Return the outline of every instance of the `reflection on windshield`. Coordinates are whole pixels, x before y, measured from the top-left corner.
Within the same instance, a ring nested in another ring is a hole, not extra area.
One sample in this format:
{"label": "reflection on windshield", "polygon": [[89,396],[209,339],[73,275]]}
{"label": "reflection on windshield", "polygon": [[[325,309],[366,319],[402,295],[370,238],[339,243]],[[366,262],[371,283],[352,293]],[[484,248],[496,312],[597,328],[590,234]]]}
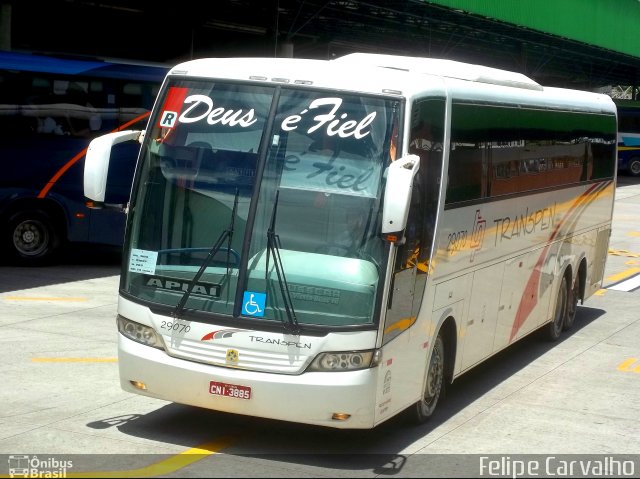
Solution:
{"label": "reflection on windshield", "polygon": [[[132,197],[127,251],[129,264],[124,286],[131,295],[149,302],[255,320],[333,326],[372,324],[378,285],[385,262],[385,249],[378,235],[383,172],[389,160],[390,139],[397,108],[396,102],[377,98],[327,94],[314,91],[292,90],[202,81],[179,81],[169,87],[146,137],[137,189]],[[225,245],[215,239],[227,228],[233,215],[233,235],[225,236]],[[274,216],[276,193],[278,205]]]}
{"label": "reflection on windshield", "polygon": [[189,297],[198,285],[198,282],[208,267],[217,255],[225,241],[227,241],[226,254],[226,260],[225,265],[228,276],[230,269],[232,251],[236,260],[235,264],[238,265],[237,259],[239,254],[231,249],[231,243],[234,231],[235,218],[237,213],[238,195],[238,190],[236,190],[236,194],[234,198],[234,206],[232,212],[229,226],[220,235],[200,266],[198,271],[194,277],[189,283],[184,293],[177,304],[173,314],[176,318],[180,316]]}

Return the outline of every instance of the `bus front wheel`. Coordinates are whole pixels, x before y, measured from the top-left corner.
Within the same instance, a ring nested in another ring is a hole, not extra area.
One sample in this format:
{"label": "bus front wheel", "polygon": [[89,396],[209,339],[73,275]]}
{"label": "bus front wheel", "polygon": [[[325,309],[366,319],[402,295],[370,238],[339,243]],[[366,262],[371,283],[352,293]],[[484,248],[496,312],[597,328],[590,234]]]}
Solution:
{"label": "bus front wheel", "polygon": [[60,244],[60,238],[49,216],[40,211],[25,211],[14,214],[9,221],[8,238],[9,245],[15,259],[24,264],[34,264],[43,262],[52,258],[57,251]]}
{"label": "bus front wheel", "polygon": [[628,171],[630,175],[636,177],[640,176],[640,157],[634,157],[629,160],[628,167]]}
{"label": "bus front wheel", "polygon": [[419,424],[423,423],[430,419],[434,412],[439,401],[440,397],[444,395],[445,381],[445,346],[441,332],[436,338],[428,365],[423,396],[413,407],[413,419]]}

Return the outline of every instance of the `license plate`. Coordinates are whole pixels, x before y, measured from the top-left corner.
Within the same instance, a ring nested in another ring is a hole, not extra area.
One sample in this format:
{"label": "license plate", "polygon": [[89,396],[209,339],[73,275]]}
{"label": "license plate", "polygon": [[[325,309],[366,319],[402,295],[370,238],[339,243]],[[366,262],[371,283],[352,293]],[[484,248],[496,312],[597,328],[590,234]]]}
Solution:
{"label": "license plate", "polygon": [[209,390],[210,394],[241,399],[247,399],[247,400],[251,398],[251,388],[246,386],[237,385],[212,381],[210,383]]}

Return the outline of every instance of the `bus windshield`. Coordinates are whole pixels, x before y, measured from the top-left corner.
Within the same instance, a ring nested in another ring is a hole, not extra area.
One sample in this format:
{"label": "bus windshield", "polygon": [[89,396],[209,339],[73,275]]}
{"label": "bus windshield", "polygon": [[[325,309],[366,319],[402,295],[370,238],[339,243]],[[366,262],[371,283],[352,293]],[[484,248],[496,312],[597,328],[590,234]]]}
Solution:
{"label": "bus windshield", "polygon": [[175,308],[181,301],[185,311],[194,310],[225,316],[248,320],[287,322],[326,327],[374,326],[379,282],[384,279],[388,249],[380,237],[381,198],[385,169],[395,152],[395,139],[398,133],[399,100],[338,92],[199,80],[172,80],[161,95],[144,142],[130,210],[126,251],[128,266],[122,280],[126,293],[146,302]]}

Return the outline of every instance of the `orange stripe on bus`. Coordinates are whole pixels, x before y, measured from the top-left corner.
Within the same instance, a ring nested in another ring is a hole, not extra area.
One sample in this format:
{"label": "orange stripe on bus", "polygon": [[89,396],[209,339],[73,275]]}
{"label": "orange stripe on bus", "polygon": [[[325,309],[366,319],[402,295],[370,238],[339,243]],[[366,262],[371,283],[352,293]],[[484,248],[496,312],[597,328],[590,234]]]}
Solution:
{"label": "orange stripe on bus", "polygon": [[[54,174],[54,175],[47,183],[37,196],[37,198],[44,198],[62,175],[81,158],[87,154],[88,147],[82,150],[71,159]],[[150,111],[143,114],[133,119],[119,127],[111,131],[111,133],[121,131],[127,128],[131,125],[142,120],[150,115]]]}
{"label": "orange stripe on bus", "polygon": [[584,206],[595,200],[594,195],[598,195],[601,191],[607,188],[611,182],[607,181],[594,184],[573,201],[569,209],[560,220],[551,233],[540,255],[528,280],[521,298],[512,327],[509,342],[511,343],[537,304],[542,267],[547,257],[548,253],[553,241],[563,226],[576,211],[579,216],[584,211]]}

